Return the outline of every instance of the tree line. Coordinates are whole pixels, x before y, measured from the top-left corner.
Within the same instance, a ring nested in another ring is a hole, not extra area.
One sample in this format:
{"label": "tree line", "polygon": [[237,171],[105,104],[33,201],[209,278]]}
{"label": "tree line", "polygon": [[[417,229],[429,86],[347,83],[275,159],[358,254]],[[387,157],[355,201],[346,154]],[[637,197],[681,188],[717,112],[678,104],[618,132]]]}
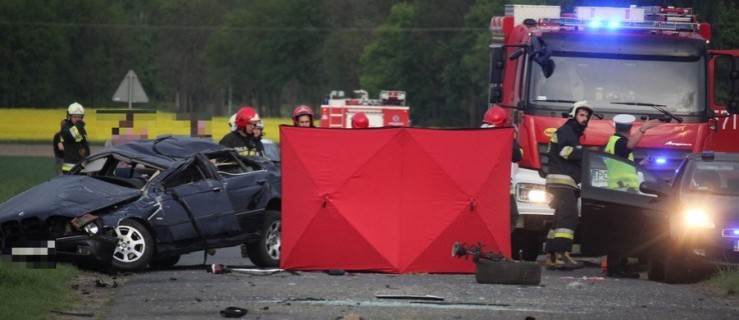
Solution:
{"label": "tree line", "polygon": [[0,106],[7,108],[23,107],[58,108],[75,101],[94,107],[128,107],[110,99],[129,68],[136,72],[150,100],[148,104],[135,106],[176,112],[226,116],[242,105],[252,105],[264,116],[285,117],[297,104],[307,104],[315,109],[327,93],[333,90],[365,89],[375,98],[381,90],[406,90],[414,125],[435,126],[475,126],[487,106],[488,48],[490,43],[489,22],[492,16],[503,15],[505,3],[562,5],[564,12],[571,12],[576,5],[627,6],[631,4],[692,6],[702,20],[713,23],[711,48],[739,48],[738,5],[730,0],[686,1],[596,1],[412,0],[408,1],[388,0],[347,1],[338,0],[5,0],[0,3]]}

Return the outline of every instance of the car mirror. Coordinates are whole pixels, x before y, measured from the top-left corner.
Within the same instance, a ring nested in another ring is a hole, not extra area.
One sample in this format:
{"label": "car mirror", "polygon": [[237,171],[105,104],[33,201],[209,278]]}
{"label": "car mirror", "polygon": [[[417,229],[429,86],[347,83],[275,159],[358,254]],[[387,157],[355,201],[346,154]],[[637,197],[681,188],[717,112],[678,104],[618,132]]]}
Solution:
{"label": "car mirror", "polygon": [[664,183],[657,182],[651,181],[645,181],[641,183],[639,188],[642,193],[653,194],[660,196],[667,196],[670,194],[670,190],[669,186]]}

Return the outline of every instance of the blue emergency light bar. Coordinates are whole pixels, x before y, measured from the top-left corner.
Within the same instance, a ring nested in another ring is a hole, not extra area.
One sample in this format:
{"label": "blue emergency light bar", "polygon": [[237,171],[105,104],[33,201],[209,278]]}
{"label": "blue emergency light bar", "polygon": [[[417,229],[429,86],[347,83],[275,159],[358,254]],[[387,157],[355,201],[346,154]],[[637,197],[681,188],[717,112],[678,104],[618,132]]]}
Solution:
{"label": "blue emergency light bar", "polygon": [[726,229],[722,230],[722,235],[723,237],[727,237],[734,238],[739,237],[739,229],[733,228],[729,228],[731,229]]}
{"label": "blue emergency light bar", "polygon": [[586,20],[574,18],[541,18],[541,24],[552,24],[564,27],[583,29],[586,28],[596,29],[605,26],[609,29],[636,30],[653,30],[676,31],[690,31],[697,32],[699,27],[699,23],[660,21],[645,21],[641,22],[625,21],[612,20],[605,24],[602,19],[596,19]]}

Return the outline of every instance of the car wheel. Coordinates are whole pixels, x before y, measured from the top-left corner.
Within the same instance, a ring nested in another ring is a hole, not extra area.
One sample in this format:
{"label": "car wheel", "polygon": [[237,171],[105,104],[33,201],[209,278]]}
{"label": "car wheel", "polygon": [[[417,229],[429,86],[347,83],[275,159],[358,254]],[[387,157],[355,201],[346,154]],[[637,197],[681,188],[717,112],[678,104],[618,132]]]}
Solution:
{"label": "car wheel", "polygon": [[527,261],[536,261],[539,254],[541,254],[543,241],[540,238],[539,232],[528,230],[517,229],[512,233],[511,246],[511,253],[512,259],[517,260],[521,259]]}
{"label": "car wheel", "polygon": [[248,257],[256,266],[264,268],[267,267],[278,267],[281,251],[281,220],[279,211],[267,211],[265,215],[265,219],[260,240],[255,243],[246,244]]}
{"label": "car wheel", "polygon": [[661,257],[652,260],[648,272],[648,277],[650,280],[659,281],[671,284],[677,284],[691,282],[698,280],[700,276],[699,270],[692,267],[685,257],[681,256],[680,251],[673,247],[669,246],[666,253]]}
{"label": "car wheel", "polygon": [[498,261],[486,259],[479,259],[476,263],[475,279],[478,283],[495,284],[509,284],[536,285],[540,284],[541,278],[541,266],[536,262],[527,262],[504,260]]}
{"label": "car wheel", "polygon": [[180,255],[176,255],[168,258],[152,260],[149,264],[150,267],[154,269],[161,269],[170,267],[175,265],[180,259]]}
{"label": "car wheel", "polygon": [[118,240],[112,262],[113,266],[122,271],[139,271],[144,269],[149,263],[154,252],[153,241],[148,229],[138,222],[133,220],[124,220],[114,229]]}

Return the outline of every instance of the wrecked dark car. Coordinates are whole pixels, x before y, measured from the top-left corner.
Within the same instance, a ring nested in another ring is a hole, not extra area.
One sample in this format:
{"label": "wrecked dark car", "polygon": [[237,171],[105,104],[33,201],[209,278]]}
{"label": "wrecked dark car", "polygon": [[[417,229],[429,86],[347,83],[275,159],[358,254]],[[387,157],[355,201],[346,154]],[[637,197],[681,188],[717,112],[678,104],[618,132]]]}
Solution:
{"label": "wrecked dark car", "polygon": [[281,194],[280,171],[271,160],[254,156],[241,157],[233,150],[204,139],[172,136],[163,136],[153,140],[135,141],[107,148],[86,158],[66,175],[55,177],[14,197],[0,205],[0,246],[11,246],[15,243],[34,240],[55,240],[57,260],[99,265],[110,265],[121,271],[137,271],[149,266],[156,268],[173,266],[184,253],[244,244],[250,260],[259,267],[275,267],[279,265],[280,251],[280,214]]}

